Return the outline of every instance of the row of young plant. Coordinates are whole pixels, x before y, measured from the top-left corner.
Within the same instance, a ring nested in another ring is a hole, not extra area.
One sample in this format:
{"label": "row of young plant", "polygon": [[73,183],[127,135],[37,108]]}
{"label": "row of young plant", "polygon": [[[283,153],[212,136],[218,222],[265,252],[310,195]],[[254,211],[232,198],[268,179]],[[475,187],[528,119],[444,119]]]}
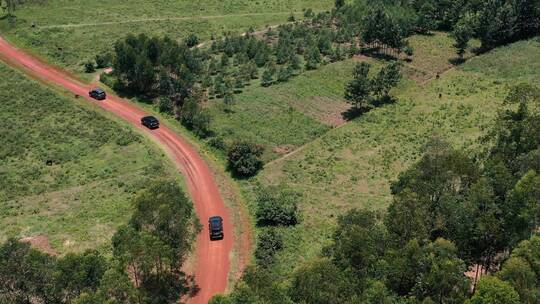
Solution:
{"label": "row of young plant", "polygon": [[[231,295],[215,297],[211,303],[465,303],[483,304],[536,303],[540,297],[540,237],[538,233],[540,224],[540,89],[527,85],[520,85],[511,89],[490,131],[479,141],[485,149],[472,156],[435,137],[425,148],[425,154],[414,166],[403,172],[391,186],[393,200],[387,212],[381,213],[363,210],[353,210],[339,217],[331,245],[325,247],[318,259],[302,263],[286,278],[280,277],[271,269],[267,252],[274,253],[284,244],[273,232],[259,242],[258,252],[267,253],[256,255],[259,264],[247,269],[242,279],[236,286]],[[264,207],[268,200],[259,199],[259,208]],[[473,277],[465,275],[470,269]]]}
{"label": "row of young plant", "polygon": [[195,290],[194,280],[182,271],[182,266],[200,226],[194,224],[192,205],[175,181],[154,181],[134,199],[134,211],[129,222],[119,228],[112,238],[112,256],[109,257],[95,250],[88,250],[82,253],[71,253],[60,257],[49,255],[32,248],[29,244],[12,238],[0,246],[0,303],[75,303],[79,304],[126,303],[178,303],[181,297]]}

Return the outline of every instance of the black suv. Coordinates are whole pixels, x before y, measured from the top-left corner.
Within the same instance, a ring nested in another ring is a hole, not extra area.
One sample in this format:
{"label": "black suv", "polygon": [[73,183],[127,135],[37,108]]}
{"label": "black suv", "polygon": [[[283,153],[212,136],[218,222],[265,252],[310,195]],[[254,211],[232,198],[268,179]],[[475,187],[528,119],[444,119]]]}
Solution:
{"label": "black suv", "polygon": [[223,230],[223,219],[219,216],[214,216],[209,218],[209,227],[210,239],[212,240],[223,239],[224,235]]}
{"label": "black suv", "polygon": [[99,88],[92,89],[94,90],[89,91],[89,96],[97,100],[102,100],[106,99],[106,95],[105,91]]}
{"label": "black suv", "polygon": [[141,124],[145,126],[150,129],[155,129],[159,128],[159,122],[155,117],[151,116],[146,116],[141,119]]}

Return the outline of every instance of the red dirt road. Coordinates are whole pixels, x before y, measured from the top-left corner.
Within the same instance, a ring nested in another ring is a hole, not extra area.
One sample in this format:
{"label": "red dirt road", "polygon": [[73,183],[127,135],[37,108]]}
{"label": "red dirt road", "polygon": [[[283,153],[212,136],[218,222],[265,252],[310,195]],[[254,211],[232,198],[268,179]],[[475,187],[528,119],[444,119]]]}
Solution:
{"label": "red dirt road", "polygon": [[[226,290],[230,265],[229,257],[233,246],[233,230],[229,213],[223,202],[217,186],[210,170],[204,161],[194,148],[169,128],[162,125],[159,129],[151,131],[140,125],[140,118],[149,114],[130,102],[110,94],[105,101],[96,101],[88,97],[89,85],[81,83],[69,74],[51,66],[28,54],[14,47],[0,36],[0,59],[11,65],[23,71],[27,74],[42,81],[62,87],[86,99],[121,118],[145,132],[165,150],[184,176],[197,214],[203,226],[203,230],[198,236],[196,244],[196,263],[194,273],[196,282],[200,290],[196,296],[187,301],[192,304],[205,304],[215,293],[222,293]],[[209,241],[207,220],[212,215],[219,215],[223,217],[224,223],[225,239],[218,241]]]}

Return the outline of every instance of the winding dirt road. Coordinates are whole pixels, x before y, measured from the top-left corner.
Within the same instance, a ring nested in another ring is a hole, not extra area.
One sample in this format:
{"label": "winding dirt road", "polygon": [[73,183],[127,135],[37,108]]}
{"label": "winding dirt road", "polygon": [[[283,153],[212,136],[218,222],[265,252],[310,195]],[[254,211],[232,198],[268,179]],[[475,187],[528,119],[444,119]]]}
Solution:
{"label": "winding dirt road", "polygon": [[[159,129],[151,131],[141,126],[140,118],[149,114],[130,102],[110,94],[105,101],[96,101],[88,97],[89,85],[82,83],[67,73],[49,65],[11,45],[0,36],[0,59],[22,71],[32,77],[50,84],[54,84],[84,98],[121,118],[145,132],[164,149],[184,176],[197,214],[204,228],[198,236],[196,244],[196,263],[194,273],[196,282],[201,291],[187,302],[193,304],[204,304],[216,293],[222,293],[226,290],[230,265],[229,257],[233,246],[233,230],[229,213],[223,202],[217,186],[210,170],[204,161],[194,148],[172,130],[163,125]],[[214,215],[221,215],[224,219],[225,238],[220,241],[209,241],[207,219]]]}

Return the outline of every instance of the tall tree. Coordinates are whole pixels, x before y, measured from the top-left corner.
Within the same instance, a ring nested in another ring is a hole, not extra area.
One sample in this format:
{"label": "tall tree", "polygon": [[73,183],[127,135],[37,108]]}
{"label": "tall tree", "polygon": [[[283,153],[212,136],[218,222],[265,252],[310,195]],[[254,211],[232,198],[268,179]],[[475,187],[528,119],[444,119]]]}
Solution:
{"label": "tall tree", "polygon": [[347,83],[345,90],[345,99],[350,103],[356,108],[359,109],[367,107],[371,101],[371,82],[369,78],[370,65],[366,62],[362,62],[355,65],[353,73],[353,80]]}
{"label": "tall tree", "polygon": [[496,277],[488,276],[484,276],[480,281],[476,292],[472,298],[465,303],[468,304],[520,304],[519,296],[512,286],[506,282],[502,281]]}

